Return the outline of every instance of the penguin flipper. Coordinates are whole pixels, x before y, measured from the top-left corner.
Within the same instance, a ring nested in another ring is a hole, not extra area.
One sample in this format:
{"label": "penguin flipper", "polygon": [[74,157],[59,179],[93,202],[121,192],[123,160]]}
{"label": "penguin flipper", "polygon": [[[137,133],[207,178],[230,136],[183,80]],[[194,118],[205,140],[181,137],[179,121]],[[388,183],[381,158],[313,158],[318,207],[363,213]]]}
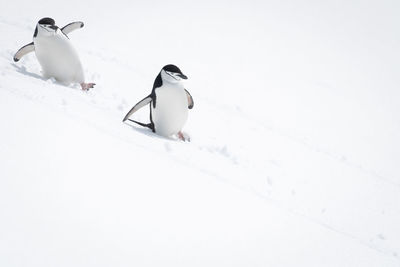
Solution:
{"label": "penguin flipper", "polygon": [[29,53],[34,51],[35,50],[33,41],[30,43],[20,48],[16,53],[13,58],[14,61],[17,62],[25,55]]}
{"label": "penguin flipper", "polygon": [[61,30],[64,34],[68,34],[73,31],[77,29],[82,28],[84,25],[84,23],[80,21],[76,21],[78,22],[73,22],[68,24],[61,28]]}
{"label": "penguin flipper", "polygon": [[186,94],[188,99],[188,108],[191,109],[193,108],[194,104],[194,102],[192,97],[190,93],[185,89]]}
{"label": "penguin flipper", "polygon": [[137,103],[126,115],[123,120],[124,123],[134,112],[135,112],[148,104],[152,101],[152,95],[149,95]]}

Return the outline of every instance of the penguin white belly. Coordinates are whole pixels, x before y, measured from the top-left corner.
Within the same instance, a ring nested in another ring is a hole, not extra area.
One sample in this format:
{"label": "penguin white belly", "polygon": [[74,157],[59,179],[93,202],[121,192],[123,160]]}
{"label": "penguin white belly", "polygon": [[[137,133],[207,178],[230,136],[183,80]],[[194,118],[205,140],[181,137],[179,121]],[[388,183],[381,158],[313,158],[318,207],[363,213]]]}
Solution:
{"label": "penguin white belly", "polygon": [[60,82],[69,84],[70,83],[84,83],[84,78],[83,69],[77,52],[70,42],[68,38],[61,33],[58,33],[52,36],[44,37],[38,37],[34,39],[35,51],[38,60],[42,68],[45,77],[53,77]]}
{"label": "penguin white belly", "polygon": [[186,94],[184,89],[182,86],[178,85],[171,86],[167,85],[163,85],[162,87],[156,89],[156,108],[152,108],[152,117],[156,133],[165,136],[170,136],[177,133],[181,131],[188,118],[188,102]]}

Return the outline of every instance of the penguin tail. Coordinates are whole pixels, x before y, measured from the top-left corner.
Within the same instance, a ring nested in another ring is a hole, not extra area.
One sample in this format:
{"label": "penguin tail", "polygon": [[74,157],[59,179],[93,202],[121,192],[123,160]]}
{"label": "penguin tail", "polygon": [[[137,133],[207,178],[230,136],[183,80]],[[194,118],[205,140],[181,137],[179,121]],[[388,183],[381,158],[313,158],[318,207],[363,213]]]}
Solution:
{"label": "penguin tail", "polygon": [[153,123],[147,123],[149,124],[139,122],[131,119],[125,119],[127,120],[135,123],[143,127],[146,127],[150,129],[154,132],[155,132],[154,125]]}

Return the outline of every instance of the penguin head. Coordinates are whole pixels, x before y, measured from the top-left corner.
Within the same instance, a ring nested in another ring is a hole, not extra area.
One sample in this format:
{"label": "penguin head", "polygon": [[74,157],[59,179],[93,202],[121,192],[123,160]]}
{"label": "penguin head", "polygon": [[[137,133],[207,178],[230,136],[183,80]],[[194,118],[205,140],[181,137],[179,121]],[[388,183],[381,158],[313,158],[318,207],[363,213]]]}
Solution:
{"label": "penguin head", "polygon": [[161,71],[161,76],[163,81],[164,81],[172,83],[177,83],[181,81],[183,79],[187,79],[187,76],[182,73],[180,69],[176,66],[171,64],[164,66]]}
{"label": "penguin head", "polygon": [[36,27],[34,35],[35,38],[38,34],[44,36],[50,36],[55,34],[58,28],[55,24],[55,23],[54,19],[47,17],[39,20],[36,26]]}

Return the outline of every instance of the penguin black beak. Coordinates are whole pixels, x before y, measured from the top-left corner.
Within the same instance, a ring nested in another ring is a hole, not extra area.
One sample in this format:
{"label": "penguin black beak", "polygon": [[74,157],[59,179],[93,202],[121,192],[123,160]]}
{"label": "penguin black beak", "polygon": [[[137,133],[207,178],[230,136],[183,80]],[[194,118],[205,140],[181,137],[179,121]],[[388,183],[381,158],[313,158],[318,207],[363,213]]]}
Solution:
{"label": "penguin black beak", "polygon": [[51,25],[50,28],[54,30],[57,30],[59,28],[57,26],[53,25]]}
{"label": "penguin black beak", "polygon": [[178,76],[183,79],[187,79],[189,78],[185,75],[181,73],[176,76]]}

